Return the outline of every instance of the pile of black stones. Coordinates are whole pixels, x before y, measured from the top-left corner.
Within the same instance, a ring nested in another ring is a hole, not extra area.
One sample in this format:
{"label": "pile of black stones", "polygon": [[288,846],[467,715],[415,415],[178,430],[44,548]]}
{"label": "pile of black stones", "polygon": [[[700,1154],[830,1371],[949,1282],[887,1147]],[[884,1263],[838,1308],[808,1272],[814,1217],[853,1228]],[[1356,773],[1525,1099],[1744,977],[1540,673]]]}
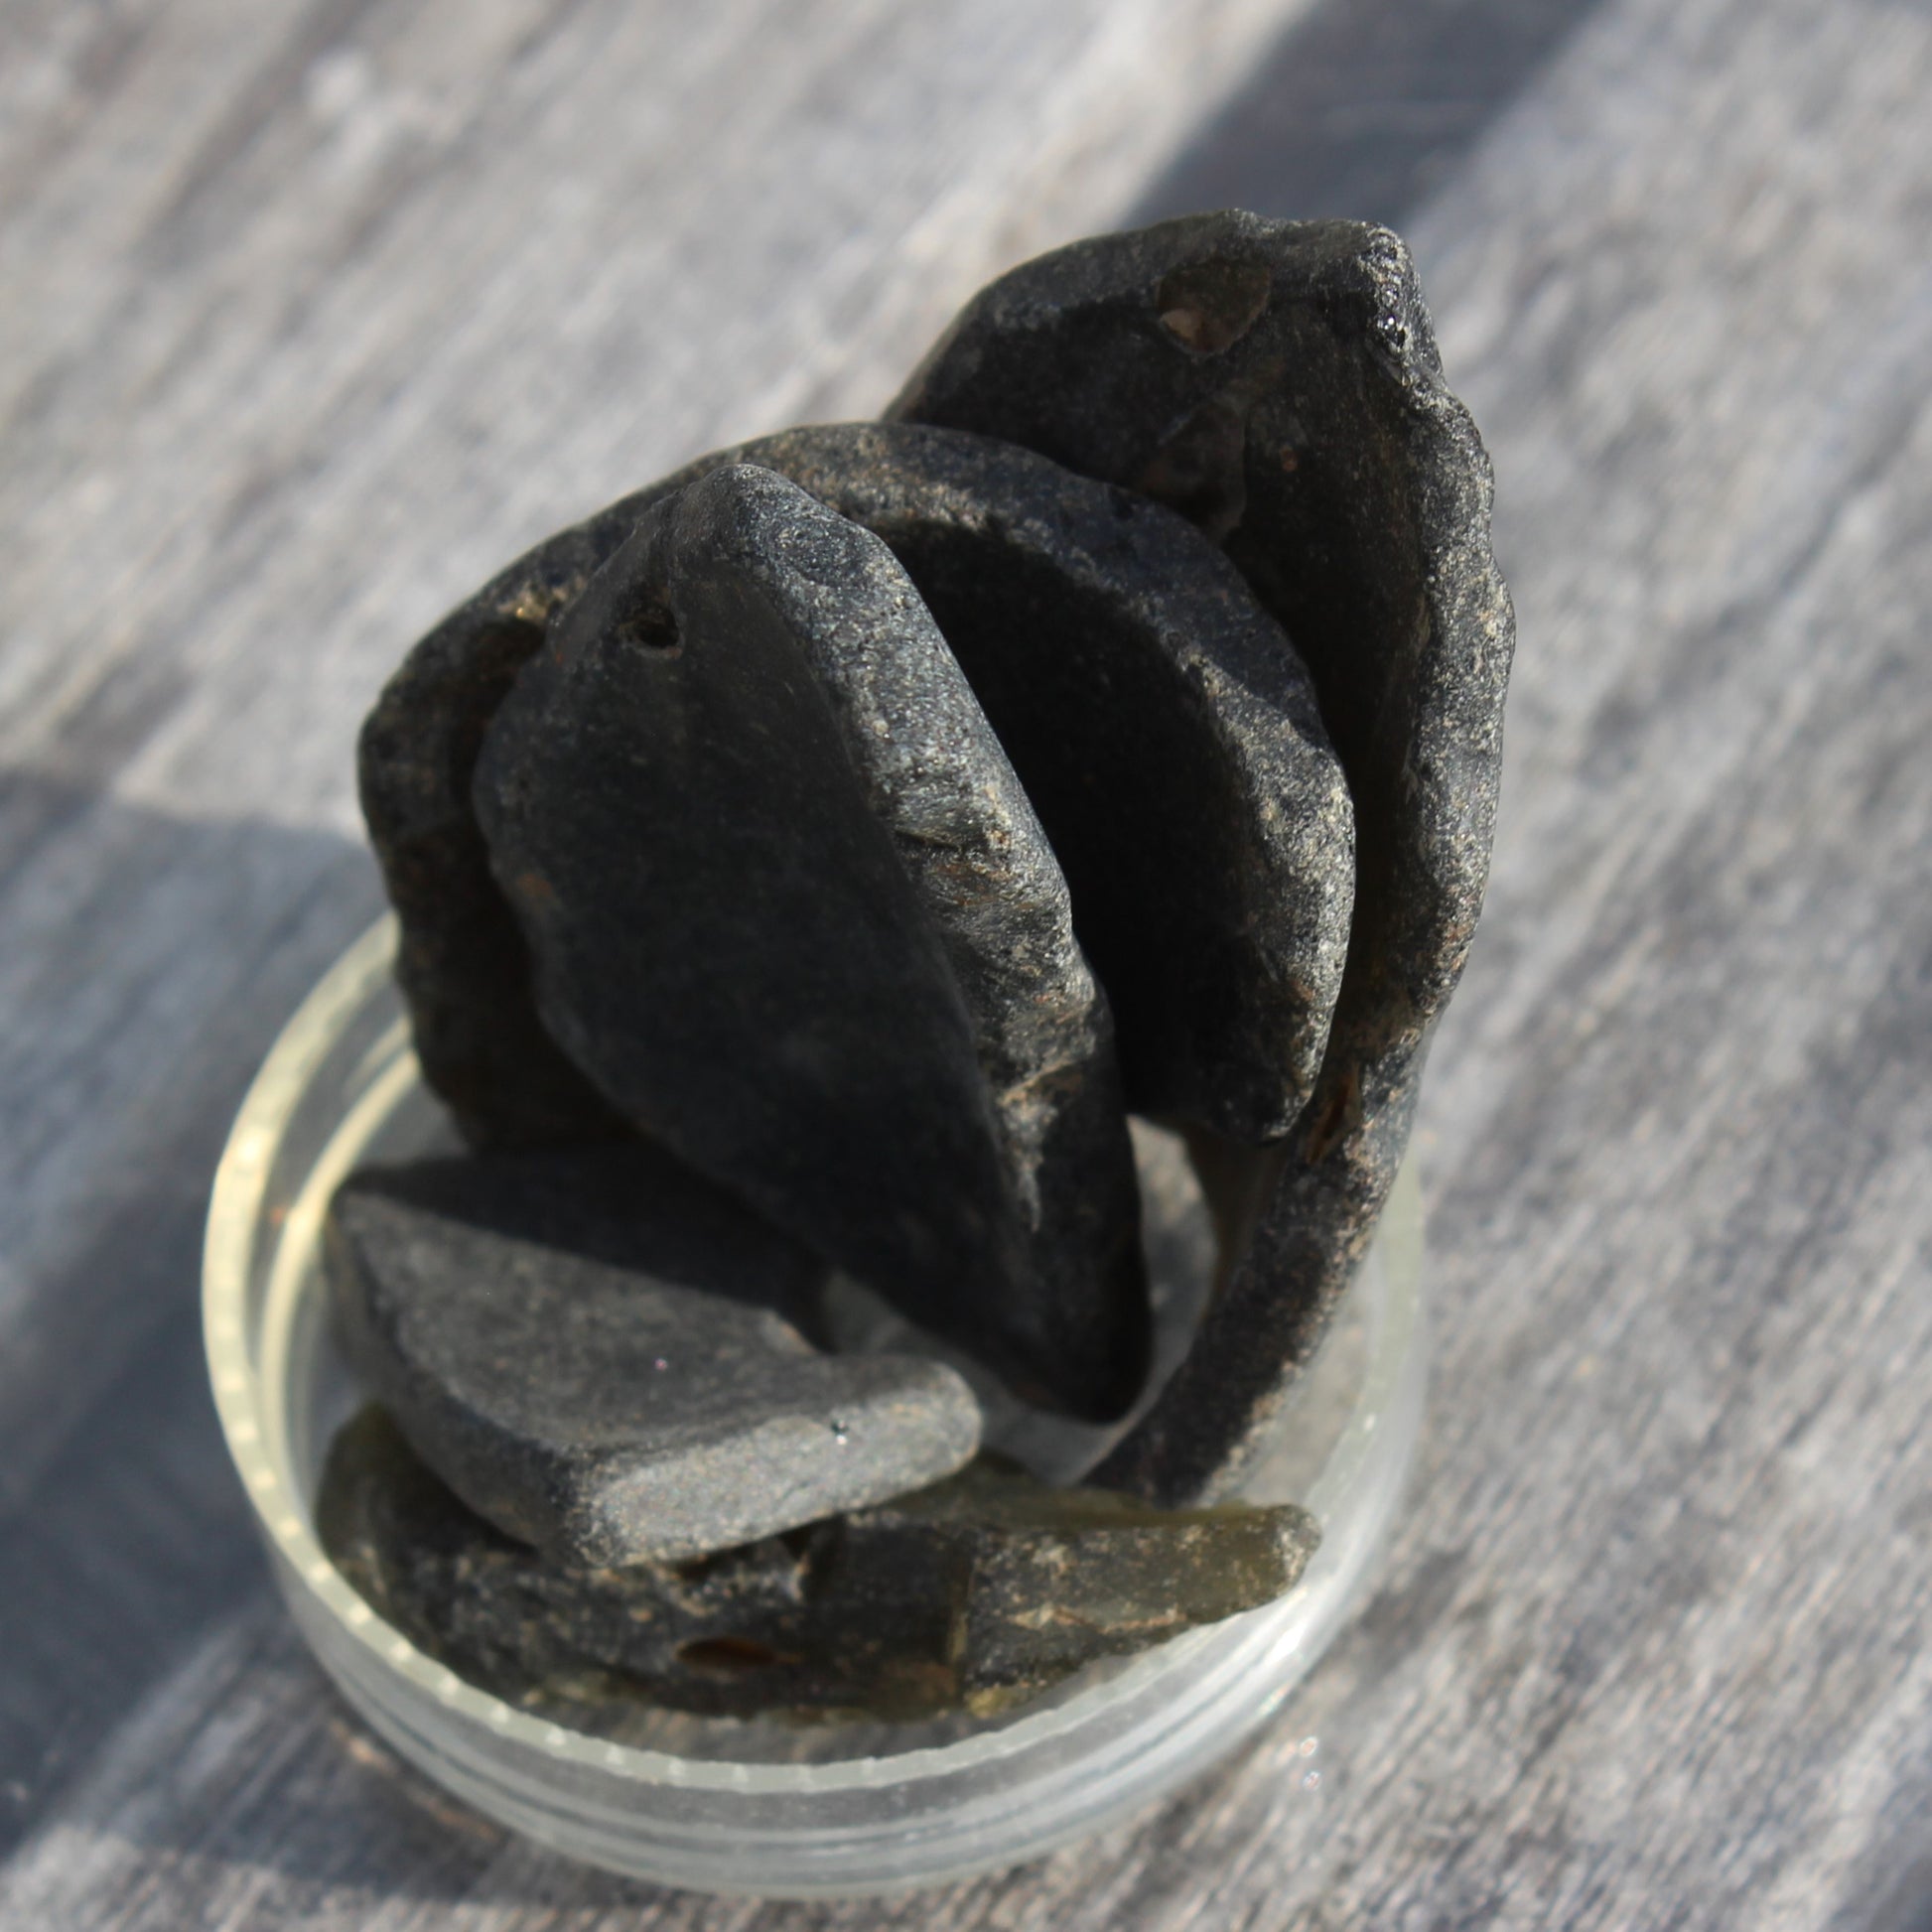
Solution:
{"label": "pile of black stones", "polygon": [[[1306,1511],[1234,1499],[1365,1248],[1404,1152],[1427,1041],[1463,965],[1486,876],[1513,619],[1489,551],[1489,467],[1465,410],[1447,392],[1409,257],[1384,228],[1217,213],[1082,242],[1012,271],[969,304],[879,423],[798,429],[710,456],[538,546],[433,629],[390,681],[361,736],[361,798],[400,926],[399,973],[421,1068],[470,1151],[356,1173],[334,1198],[326,1254],[339,1327],[371,1402],[334,1441],[318,1520],[335,1562],[386,1619],[471,1681],[512,1698],[629,1698],[682,1712],[900,1718],[999,1711],[1090,1664],[1268,1601],[1294,1586],[1317,1540]],[[1149,1296],[1130,1113],[1182,1134],[1225,1240],[1222,1273],[1178,1369],[1151,1390]],[[1049,1483],[982,1446],[982,1403],[946,1353],[975,1362],[1031,1409],[1123,1430],[1077,1483]],[[933,1340],[932,1352],[840,1352],[826,1314],[836,1282],[854,1282]]]}

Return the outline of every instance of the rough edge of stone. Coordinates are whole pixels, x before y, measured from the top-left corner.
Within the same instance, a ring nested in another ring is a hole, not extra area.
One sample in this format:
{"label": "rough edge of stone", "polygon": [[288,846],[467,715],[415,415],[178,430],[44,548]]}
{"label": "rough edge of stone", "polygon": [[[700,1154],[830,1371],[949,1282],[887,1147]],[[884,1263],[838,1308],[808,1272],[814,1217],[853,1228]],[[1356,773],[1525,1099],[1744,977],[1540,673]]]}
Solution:
{"label": "rough edge of stone", "polygon": [[496,888],[470,801],[471,781],[486,728],[519,671],[541,646],[549,617],[571,600],[634,521],[620,504],[526,552],[425,634],[389,678],[357,736],[360,804],[399,930],[396,971],[425,1083],[446,1103],[467,1143],[480,1149],[538,1147],[624,1137],[630,1130],[542,1029],[531,991],[529,959],[510,909]]}
{"label": "rough edge of stone", "polygon": [[[1117,414],[1102,423],[1112,446],[1084,449],[1067,421],[1029,426],[976,397],[989,330],[1022,345],[1059,323],[1077,281],[1098,301],[1142,304],[1152,344],[1164,326],[1163,290],[1220,260],[1268,264],[1267,302],[1241,325],[1230,346],[1283,304],[1362,369],[1361,432],[1394,442],[1425,622],[1407,640],[1385,628],[1385,700],[1353,733],[1330,727],[1355,796],[1363,862],[1348,965],[1322,1069],[1247,1252],[1156,1406],[1087,1478],[1173,1505],[1230,1493],[1317,1345],[1370,1238],[1405,1149],[1430,1034],[1462,969],[1487,875],[1514,615],[1489,546],[1493,476],[1468,411],[1448,391],[1419,283],[1405,244],[1389,229],[1353,222],[1281,222],[1229,211],[1081,243],[1024,265],[977,295],[928,354],[887,416],[978,431],[1026,443],[1069,467],[1130,487],[1148,485],[1150,468],[1215,392],[1214,351],[1202,354],[1196,396],[1135,445]],[[1287,586],[1298,559],[1244,555],[1239,518],[1217,534],[1295,638],[1322,687],[1326,652]],[[1194,508],[1209,528],[1222,510]],[[1362,585],[1371,612],[1378,586]]]}
{"label": "rough edge of stone", "polygon": [[[645,494],[671,491],[725,464],[750,463],[771,468],[831,502],[827,487],[853,443],[876,442],[881,472],[897,456],[910,480],[934,504],[966,494],[961,479],[984,451],[998,451],[1009,463],[1040,463],[1040,452],[1016,443],[937,425],[890,421],[797,426],[700,457]],[[1281,717],[1331,763],[1334,758],[1305,666],[1268,612],[1256,609],[1257,632],[1238,638],[1239,651],[1214,663],[1203,649],[1193,655],[1184,675],[1224,679],[1227,687],[1277,707]],[[1300,1091],[1311,1091],[1337,998],[1341,967],[1338,961],[1317,963],[1309,983],[1311,1048],[1297,1071]],[[1147,497],[1141,503],[1140,535],[1167,552],[1162,563],[1177,568],[1176,543],[1192,547],[1199,541],[1189,524]],[[847,487],[834,507],[864,527],[884,531],[896,522],[875,503],[861,505],[866,489]],[[1053,532],[1047,542],[1069,540],[1074,532],[1016,511],[1011,529],[1024,547],[1045,529]],[[1252,595],[1241,576],[1207,544],[1202,559],[1228,571],[1229,587],[1245,601]],[[1084,487],[1096,480],[1045,459],[1045,466]],[[1239,739],[1236,717],[1224,710],[1213,728]],[[1285,649],[1278,659],[1259,641],[1258,630],[1271,631]],[[1352,853],[1353,815],[1345,791],[1335,801],[1347,817],[1345,832]],[[1104,551],[1095,546],[1089,568],[1104,571]],[[896,450],[894,437],[920,439]],[[1153,573],[1142,573],[1144,595]]]}

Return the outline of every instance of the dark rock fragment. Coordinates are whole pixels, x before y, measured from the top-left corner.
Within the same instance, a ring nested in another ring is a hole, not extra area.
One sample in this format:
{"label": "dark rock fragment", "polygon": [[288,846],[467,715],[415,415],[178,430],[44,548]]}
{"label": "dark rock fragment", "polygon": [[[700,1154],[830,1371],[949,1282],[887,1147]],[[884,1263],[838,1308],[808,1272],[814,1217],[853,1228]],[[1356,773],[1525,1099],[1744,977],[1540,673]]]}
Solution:
{"label": "dark rock fragment", "polygon": [[[1134,1169],[1108,1004],[1075,937],[1068,886],[1020,780],[939,628],[904,577],[873,539],[804,499],[788,500],[776,481],[764,486],[783,567],[747,563],[787,610],[870,801],[936,931],[964,999],[1021,1228],[1026,1279],[1045,1317],[1056,1324],[1061,1355],[1117,1366],[1116,1397],[1095,1397],[1123,1408],[1138,1391],[1146,1367],[1146,1286]],[[917,1315],[918,1297],[899,1298]]]}
{"label": "dark rock fragment", "polygon": [[985,1454],[950,1479],[847,1517],[842,1561],[851,1580],[890,1579],[914,1550],[923,1550],[955,1578],[948,1648],[967,1708],[983,1715],[1039,1690],[1100,1657],[1122,1655],[1275,1599],[1294,1586],[1318,1542],[1318,1526],[1308,1512],[1294,1505],[1257,1506],[1231,1502],[1195,1511],[1161,1511],[1106,1489],[1052,1487]]}
{"label": "dark rock fragment", "polygon": [[419,1452],[466,1501],[504,1531],[569,1563],[615,1564],[721,1549],[898,1492],[957,1468],[978,1447],[979,1409],[965,1383],[947,1367],[910,1357],[819,1355],[778,1311],[805,1313],[822,1281],[823,1264],[750,1218],[740,1205],[650,1149],[618,1148],[431,1162],[354,1175],[333,1200],[327,1234],[333,1293],[352,1363],[401,1422]]}
{"label": "dark rock fragment", "polygon": [[1289,1143],[1250,1253],[1164,1397],[1095,1477],[1172,1503],[1225,1491],[1314,1345],[1367,1241],[1402,1157],[1429,1035],[1460,972],[1481,902],[1492,831],[1513,615],[1490,552],[1490,468],[1469,416],[1445,387],[1430,324],[1406,249],[1389,230],[1347,222],[1285,222],[1223,212],[1081,242],[1016,269],[970,302],[892,408],[894,417],[1001,438],[1175,507],[1221,545],[1306,657],[1354,801],[1359,868],[1347,967],[1316,1091]]}
{"label": "dark rock fragment", "polygon": [[448,1104],[464,1137],[478,1147],[524,1147],[618,1138],[628,1132],[613,1109],[552,1041],[538,1019],[530,991],[528,959],[514,920],[492,879],[469,793],[484,730],[521,667],[540,647],[548,615],[580,587],[603,533],[584,525],[513,565],[430,632],[392,676],[362,728],[357,749],[361,805],[399,928],[397,977],[411,1016],[416,1052],[426,1083]]}
{"label": "dark rock fragment", "polygon": [[[1359,871],[1347,966],[1314,1092],[1287,1140],[1263,1156],[1232,1152],[1233,1201],[1266,1194],[1250,1254],[1165,1397],[1099,1475],[1171,1503],[1225,1491],[1313,1347],[1368,1239],[1403,1151],[1429,1034],[1460,971],[1485,879],[1513,619],[1488,549],[1488,466],[1469,418],[1444,386],[1426,312],[1402,243],[1387,231],[1344,222],[1283,223],[1224,213],[1082,243],[1016,270],[971,303],[894,407],[896,418],[998,438],[1174,508],[1220,545],[1307,660],[1354,800]],[[490,891],[470,838],[462,893],[397,893],[412,1008],[441,1091],[470,1093],[469,1131],[515,1140],[556,1132],[543,1081],[495,1076],[483,983],[520,994],[528,974],[508,912]],[[436,657],[489,659],[492,624],[540,618],[570,600],[649,503],[687,476],[625,499],[529,554],[421,646],[398,687],[466,679]],[[1145,1026],[1139,1014],[1121,1028],[1137,1105],[1153,1105]],[[528,999],[514,1014],[498,1004],[504,1041],[545,1042]],[[449,937],[456,928],[491,934],[491,946]],[[1120,978],[1122,1015],[1137,1004],[1129,977]]]}
{"label": "dark rock fragment", "polygon": [[570,1569],[549,1563],[471,1512],[422,1465],[382,1411],[367,1408],[337,1436],[324,1473],[317,1528],[332,1558],[374,1608],[414,1642],[481,1687],[512,1700],[589,1704],[629,1699],[707,1715],[923,1718],[962,1708],[986,1716],[1038,1692],[1097,1659],[1125,1654],[1273,1599],[1295,1584],[1317,1540],[1312,1520],[1292,1506],[1162,1513],[1106,1492],[1052,1490],[984,1457],[950,1480],[888,1505],[683,1564],[644,1563],[621,1569]]}
{"label": "dark rock fragment", "polygon": [[911,588],[886,548],[769,472],[727,467],[660,502],[561,618],[490,726],[473,792],[494,868],[536,962],[536,999],[547,1029],[621,1113],[929,1326],[975,1349],[1035,1399],[1103,1419],[1131,1403],[1146,1367],[1147,1319],[1130,1158],[1100,1002],[1070,934],[1064,888],[1018,784]]}
{"label": "dark rock fragment", "polygon": [[688,1286],[773,1311],[809,1334],[817,1331],[819,1299],[829,1270],[824,1262],[750,1213],[738,1198],[705,1179],[663,1148],[635,1139],[591,1146],[435,1157],[359,1169],[337,1190],[338,1207],[372,1198],[395,1202],[427,1217]]}
{"label": "dark rock fragment", "polygon": [[709,457],[661,485],[669,490],[720,463],[746,462],[776,471],[886,541],[930,609],[1038,813],[1072,893],[1077,932],[1114,1010],[1128,1104],[1139,1112],[1184,1116],[1244,1140],[1270,1137],[1290,1128],[1313,1084],[1343,967],[1354,872],[1350,804],[1297,651],[1214,547],[1162,507],[988,439],[891,423],[793,430]]}
{"label": "dark rock fragment", "polygon": [[[1297,652],[1208,546],[1157,508],[1007,446],[891,423],[796,430],[712,455],[539,546],[418,647],[384,706],[429,683],[464,637],[481,653],[489,613],[546,585],[552,611],[572,599],[646,510],[709,471],[742,461],[778,472],[885,540],[911,577],[988,714],[1073,889],[1081,945],[1095,964],[1116,1013],[1130,1105],[1144,1112],[1185,1114],[1242,1139],[1281,1134],[1294,1121],[1316,1076],[1340,976],[1354,880],[1351,811]],[[1000,976],[997,945],[966,959],[954,945],[955,965],[977,1016],[995,1087],[1018,1090],[997,1068],[1041,1063],[1026,1002],[1007,995],[1038,961],[1015,947],[1013,972]],[[441,982],[422,972],[410,984],[419,1035],[452,1034],[490,949],[458,950],[440,937],[451,916],[427,890],[398,904],[408,947],[452,964]],[[497,1081],[499,1108],[483,1132],[512,1141],[530,1136],[523,1089]],[[514,1032],[543,1032],[526,998]],[[511,946],[511,968],[528,976],[521,945]],[[476,886],[464,870],[459,904]]]}

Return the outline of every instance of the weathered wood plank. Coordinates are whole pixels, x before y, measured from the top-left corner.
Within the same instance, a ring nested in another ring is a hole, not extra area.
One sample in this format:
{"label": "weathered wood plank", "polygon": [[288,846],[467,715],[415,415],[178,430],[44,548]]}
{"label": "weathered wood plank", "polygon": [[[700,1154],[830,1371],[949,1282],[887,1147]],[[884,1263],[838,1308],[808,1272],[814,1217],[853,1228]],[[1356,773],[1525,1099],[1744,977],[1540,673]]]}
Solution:
{"label": "weathered wood plank", "polygon": [[1318,58],[1390,131],[1343,166],[1250,92],[1164,182],[1146,173],[1253,45],[1270,9],[864,7],[484,7],[195,8],[115,17],[17,10],[4,59],[0,531],[10,593],[0,697],[0,1781],[24,1836],[0,1874],[4,1926],[761,1927],[902,1924],[909,1909],[706,1903],[574,1871],[461,1817],[347,1725],[264,1592],[194,1378],[191,1220],[224,1110],[285,1007],[371,902],[347,802],[347,733],[400,641],[520,542],[702,445],[790,418],[871,407],[928,324],[997,261],[1202,183],[1274,213],[1352,192],[1405,215],[1438,306],[1447,363],[1490,437],[1522,639],[1492,909],[1427,1092],[1439,1368],[1425,1465],[1381,1593],[1260,1747],[1137,1828],[918,1905],[932,1927],[1923,1926],[1932,1910],[1932,1560],[1926,1378],[1932,1367],[1932,696],[1922,639],[1932,603],[1931,19],[1885,0],[1609,0],[1561,39],[1555,13],[1484,0],[1467,25],[1511,28],[1512,76],[1440,139],[1400,110],[1437,72],[1398,9],[1321,10],[1261,68],[1284,91]]}

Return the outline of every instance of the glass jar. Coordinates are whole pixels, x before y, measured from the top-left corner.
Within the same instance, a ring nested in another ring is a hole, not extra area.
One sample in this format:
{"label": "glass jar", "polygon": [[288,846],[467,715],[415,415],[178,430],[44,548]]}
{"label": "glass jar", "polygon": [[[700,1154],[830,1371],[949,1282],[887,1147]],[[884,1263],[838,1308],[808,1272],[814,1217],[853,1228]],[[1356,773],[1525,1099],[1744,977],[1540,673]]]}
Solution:
{"label": "glass jar", "polygon": [[[1322,1544],[1298,1587],[1280,1601],[1097,1666],[999,1718],[914,1725],[788,1725],[643,1713],[621,1737],[513,1706],[465,1681],[385,1624],[336,1571],[315,1537],[313,1507],[328,1442],[361,1399],[331,1334],[319,1261],[322,1217],[335,1186],[355,1166],[451,1146],[441,1110],[420,1084],[392,972],[395,927],[386,918],[355,944],[318,985],[277,1041],[240,1110],[216,1174],[205,1254],[204,1318],[210,1375],[226,1441],[257,1514],[279,1585],[315,1655],[372,1728],[437,1782],[490,1817],[558,1851],[605,1867],[694,1889],[795,1897],[874,1893],[944,1881],[1019,1863],[1118,1821],[1203,1770],[1260,1726],[1316,1659],[1362,1591],[1400,1493],[1418,1433],[1425,1367],[1419,1188],[1406,1170],[1331,1333],[1286,1409],[1248,1496],[1302,1501],[1322,1523]],[[1212,1273],[1212,1241],[1177,1141],[1138,1130],[1164,1359],[1177,1359]],[[989,1412],[989,1439],[1048,1473],[1093,1448],[1013,1407]],[[843,1316],[863,1345],[905,1345],[891,1318],[867,1320],[860,1297]]]}

